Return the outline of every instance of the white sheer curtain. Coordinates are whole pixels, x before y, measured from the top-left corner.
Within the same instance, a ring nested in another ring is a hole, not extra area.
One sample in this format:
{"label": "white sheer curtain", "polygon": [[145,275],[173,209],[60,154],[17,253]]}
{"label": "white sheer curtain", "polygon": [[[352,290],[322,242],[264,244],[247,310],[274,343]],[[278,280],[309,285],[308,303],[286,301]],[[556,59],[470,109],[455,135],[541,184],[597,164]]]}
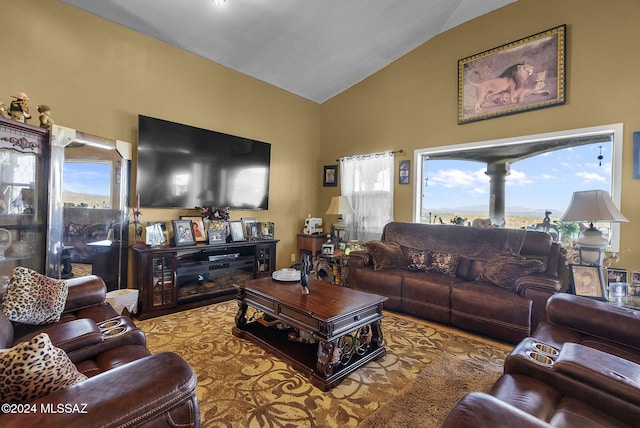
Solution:
{"label": "white sheer curtain", "polygon": [[393,191],[394,169],[394,152],[388,152],[375,153],[341,158],[341,194],[347,197],[355,213],[354,215],[348,216],[344,219],[347,225],[347,239],[354,239],[365,241],[380,239],[383,227],[393,219]]}

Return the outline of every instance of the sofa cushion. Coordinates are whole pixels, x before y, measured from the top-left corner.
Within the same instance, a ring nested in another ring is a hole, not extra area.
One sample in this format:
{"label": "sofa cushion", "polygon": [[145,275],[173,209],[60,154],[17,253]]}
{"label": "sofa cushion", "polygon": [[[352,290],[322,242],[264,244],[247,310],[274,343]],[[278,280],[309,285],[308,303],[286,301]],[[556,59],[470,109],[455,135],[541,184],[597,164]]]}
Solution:
{"label": "sofa cushion", "polygon": [[438,273],[453,277],[455,275],[458,264],[460,260],[460,256],[443,252],[435,252],[431,254],[429,266],[427,270],[430,272]]}
{"label": "sofa cushion", "polygon": [[525,275],[535,272],[541,272],[544,268],[543,264],[540,260],[527,258],[516,254],[510,250],[498,254],[488,261],[484,268],[482,279],[486,279],[501,287],[509,289],[513,289],[517,279]]}
{"label": "sofa cushion", "polygon": [[408,262],[408,269],[415,272],[422,271],[426,272],[430,266],[431,255],[428,251],[420,249],[402,246],[401,247],[405,257]]}
{"label": "sofa cushion", "polygon": [[2,302],[2,310],[11,321],[27,324],[44,324],[59,321],[65,307],[68,290],[65,281],[47,277],[35,271],[25,267],[15,267]]}
{"label": "sofa cushion", "polygon": [[0,380],[0,395],[5,402],[11,402],[26,403],[87,379],[87,377],[80,373],[63,350],[55,347],[45,332],[34,337],[28,342],[22,342],[10,349],[0,353],[0,367],[3,367],[3,374]]}
{"label": "sofa cushion", "polygon": [[373,260],[374,268],[376,270],[380,270],[384,268],[394,268],[407,267],[408,264],[406,259],[399,244],[395,242],[371,241],[366,244]]}

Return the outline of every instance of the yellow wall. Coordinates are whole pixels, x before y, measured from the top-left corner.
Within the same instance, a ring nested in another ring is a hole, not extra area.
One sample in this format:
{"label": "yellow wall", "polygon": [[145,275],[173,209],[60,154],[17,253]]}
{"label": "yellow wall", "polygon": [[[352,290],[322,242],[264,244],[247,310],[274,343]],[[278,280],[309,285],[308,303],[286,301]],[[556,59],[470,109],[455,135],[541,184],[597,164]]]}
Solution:
{"label": "yellow wall", "polygon": [[[290,254],[297,254],[296,233],[301,232],[304,217],[316,211],[317,198],[313,193],[321,184],[322,169],[318,166],[320,127],[319,105],[122,27],[54,0],[23,0],[3,3],[0,13],[0,26],[3,35],[0,100],[8,104],[14,94],[23,90],[31,99],[29,105],[34,118],[28,123],[38,125],[37,104],[50,105],[55,123],[95,135],[137,143],[137,115],[141,114],[272,143],[270,194],[270,209],[266,211],[232,211],[232,220],[245,216],[275,222],[275,238],[279,238],[277,268],[291,265]],[[142,209],[142,221],[166,221],[200,213],[194,210],[164,210]],[[132,181],[135,181],[135,149]]]}
{"label": "yellow wall", "polygon": [[[396,156],[396,160],[411,159],[413,169],[413,150],[422,148],[489,140],[617,123],[624,123],[622,199],[621,210],[630,222],[622,225],[621,254],[617,265],[632,270],[640,270],[640,245],[637,238],[640,234],[640,181],[632,179],[632,132],[640,130],[640,56],[636,55],[640,32],[640,3],[636,0],[615,0],[608,2],[596,0],[520,0],[515,3],[443,33],[364,81],[324,103],[321,109],[322,141],[321,164],[333,163],[339,156],[390,149],[404,149],[405,154]],[[545,30],[567,23],[567,101],[564,105],[461,125],[457,125],[457,60]],[[412,186],[395,184],[395,220],[412,221]],[[320,206],[327,205],[331,194],[322,194]]]}
{"label": "yellow wall", "polygon": [[[38,103],[51,105],[55,123],[97,135],[136,143],[137,114],[142,114],[273,143],[270,209],[264,212],[233,212],[231,217],[251,216],[275,222],[278,245],[278,269],[290,264],[290,254],[296,253],[295,234],[301,230],[305,215],[322,216],[339,187],[322,187],[322,165],[334,164],[339,156],[390,149],[405,149],[396,159],[412,159],[414,149],[587,127],[622,122],[624,126],[623,198],[621,210],[631,222],[622,226],[621,258],[618,266],[640,271],[636,238],[640,233],[639,181],[632,179],[632,132],[640,129],[639,57],[636,53],[640,32],[640,3],[636,0],[522,0],[444,33],[357,85],[321,105],[303,99],[54,0],[24,0],[4,3],[0,12],[3,58],[0,86],[0,100],[8,103],[11,95],[24,90],[31,98],[32,111]],[[565,105],[462,125],[457,124],[457,60],[556,26],[567,23],[567,101]],[[395,220],[411,221],[412,186],[395,185]],[[195,211],[157,210],[143,209],[142,221],[166,221]]]}

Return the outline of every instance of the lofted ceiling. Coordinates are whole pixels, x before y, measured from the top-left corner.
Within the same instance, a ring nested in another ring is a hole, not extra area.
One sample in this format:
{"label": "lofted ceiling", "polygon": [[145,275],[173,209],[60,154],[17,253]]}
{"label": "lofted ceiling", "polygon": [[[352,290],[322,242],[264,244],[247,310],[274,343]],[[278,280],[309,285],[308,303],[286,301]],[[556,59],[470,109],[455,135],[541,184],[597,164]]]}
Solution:
{"label": "lofted ceiling", "polygon": [[219,5],[213,0],[60,0],[66,3],[234,70],[315,102],[321,103],[368,77],[442,32],[518,0],[226,0]]}

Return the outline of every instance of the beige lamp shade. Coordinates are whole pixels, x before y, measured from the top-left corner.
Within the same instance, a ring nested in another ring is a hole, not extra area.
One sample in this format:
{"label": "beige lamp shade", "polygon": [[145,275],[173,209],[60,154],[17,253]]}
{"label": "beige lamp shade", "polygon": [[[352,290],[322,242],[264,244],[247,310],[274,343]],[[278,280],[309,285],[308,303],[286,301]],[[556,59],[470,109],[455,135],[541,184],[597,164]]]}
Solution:
{"label": "beige lamp shade", "polygon": [[608,192],[603,190],[590,190],[586,191],[577,191],[573,193],[571,202],[567,210],[560,219],[561,222],[583,222],[594,223],[599,221],[618,222],[628,222],[628,218],[624,217],[614,204],[610,197]]}
{"label": "beige lamp shade", "polygon": [[353,214],[354,212],[346,196],[337,196],[332,198],[330,205],[325,214],[338,215]]}
{"label": "beige lamp shade", "polygon": [[346,225],[343,218],[343,215],[350,214],[355,214],[346,196],[336,196],[332,198],[330,205],[325,214],[334,215],[338,215],[338,220],[332,225],[336,229],[345,229]]}
{"label": "beige lamp shade", "polygon": [[[592,225],[598,221],[615,222],[627,222],[628,220],[624,217],[613,203],[608,192],[601,190],[589,190],[587,191],[578,191],[574,192],[571,202],[567,210],[560,219],[561,222],[586,222],[590,223],[590,227],[582,232],[577,241],[578,245],[584,248],[591,249],[601,254],[604,248],[608,243],[608,239],[604,237],[600,231]],[[596,255],[592,259],[586,260],[591,263],[596,263]]]}

